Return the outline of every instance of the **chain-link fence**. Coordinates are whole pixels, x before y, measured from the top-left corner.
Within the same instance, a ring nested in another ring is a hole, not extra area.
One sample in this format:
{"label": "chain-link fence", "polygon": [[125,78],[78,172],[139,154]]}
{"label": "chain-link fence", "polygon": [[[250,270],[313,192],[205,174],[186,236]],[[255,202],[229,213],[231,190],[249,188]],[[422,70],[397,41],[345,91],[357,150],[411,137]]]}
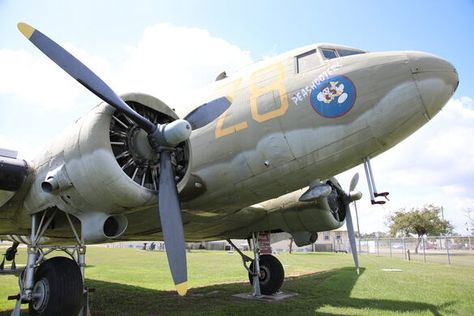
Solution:
{"label": "chain-link fence", "polygon": [[412,260],[424,262],[441,263],[461,265],[474,265],[474,236],[465,237],[449,236],[435,236],[437,237],[409,238],[386,238],[364,239],[358,240],[358,248],[360,254],[365,254],[382,256],[401,257],[407,260]]}

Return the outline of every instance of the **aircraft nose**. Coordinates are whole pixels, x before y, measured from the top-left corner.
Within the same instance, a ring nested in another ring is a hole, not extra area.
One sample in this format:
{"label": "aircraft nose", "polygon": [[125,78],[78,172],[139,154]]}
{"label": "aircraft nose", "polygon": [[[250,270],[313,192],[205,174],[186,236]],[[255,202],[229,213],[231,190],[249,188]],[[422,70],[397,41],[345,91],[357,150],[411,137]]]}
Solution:
{"label": "aircraft nose", "polygon": [[438,113],[454,93],[459,83],[458,75],[454,66],[447,61],[431,54],[420,52],[408,52],[407,57],[412,75],[420,95],[421,100],[427,114],[430,119],[437,113]]}

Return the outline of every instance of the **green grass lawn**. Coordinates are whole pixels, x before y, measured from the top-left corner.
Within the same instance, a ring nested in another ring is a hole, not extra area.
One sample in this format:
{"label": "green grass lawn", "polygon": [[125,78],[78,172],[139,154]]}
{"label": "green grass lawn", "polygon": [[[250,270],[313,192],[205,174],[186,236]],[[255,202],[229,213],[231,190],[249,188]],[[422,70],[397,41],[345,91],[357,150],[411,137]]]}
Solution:
{"label": "green grass lawn", "polygon": [[[165,254],[133,249],[120,249],[88,247],[86,276],[88,285],[96,289],[91,298],[91,311],[93,315],[249,315],[474,315],[474,266],[460,266],[414,262],[407,262],[399,258],[379,257],[364,255],[360,257],[362,269],[361,275],[357,276],[352,266],[352,257],[348,254],[319,253],[301,254],[278,254],[287,275],[282,291],[298,293],[295,297],[280,302],[265,302],[239,299],[232,295],[251,291],[238,253],[211,251],[194,251],[188,254],[188,269],[190,290],[186,297],[180,297],[174,292]],[[14,305],[14,301],[7,301],[6,297],[17,293],[17,279],[12,276],[0,276],[0,315],[9,315]],[[383,268],[398,268],[403,272],[383,272]],[[18,261],[23,263],[25,258],[23,249]]]}

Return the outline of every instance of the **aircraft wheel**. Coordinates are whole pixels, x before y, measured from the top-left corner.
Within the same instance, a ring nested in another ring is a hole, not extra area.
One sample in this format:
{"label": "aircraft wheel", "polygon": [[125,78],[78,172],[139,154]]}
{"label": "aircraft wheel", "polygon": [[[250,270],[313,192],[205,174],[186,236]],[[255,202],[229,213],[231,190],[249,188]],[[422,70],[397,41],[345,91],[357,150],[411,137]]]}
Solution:
{"label": "aircraft wheel", "polygon": [[[266,295],[271,295],[279,291],[283,283],[284,277],[284,270],[282,265],[279,260],[275,257],[271,255],[261,255],[260,258],[260,278],[259,276],[261,294]],[[253,277],[249,272],[249,279],[251,286],[253,283]],[[253,270],[253,262],[250,266],[250,269]]]}
{"label": "aircraft wheel", "polygon": [[83,283],[80,269],[76,262],[71,259],[64,257],[54,257],[43,262],[35,272],[35,282],[32,293],[33,299],[29,304],[29,315],[78,315],[83,305]]}

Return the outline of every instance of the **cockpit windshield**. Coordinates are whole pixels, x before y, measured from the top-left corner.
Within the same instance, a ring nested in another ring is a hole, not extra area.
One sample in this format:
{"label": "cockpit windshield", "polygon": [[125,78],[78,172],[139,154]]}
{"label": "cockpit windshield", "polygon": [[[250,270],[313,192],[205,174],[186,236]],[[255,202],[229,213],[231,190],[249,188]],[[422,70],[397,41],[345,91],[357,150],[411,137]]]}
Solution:
{"label": "cockpit windshield", "polygon": [[347,49],[343,49],[325,48],[321,48],[321,51],[325,59],[330,59],[352,55],[365,53],[364,51]]}

